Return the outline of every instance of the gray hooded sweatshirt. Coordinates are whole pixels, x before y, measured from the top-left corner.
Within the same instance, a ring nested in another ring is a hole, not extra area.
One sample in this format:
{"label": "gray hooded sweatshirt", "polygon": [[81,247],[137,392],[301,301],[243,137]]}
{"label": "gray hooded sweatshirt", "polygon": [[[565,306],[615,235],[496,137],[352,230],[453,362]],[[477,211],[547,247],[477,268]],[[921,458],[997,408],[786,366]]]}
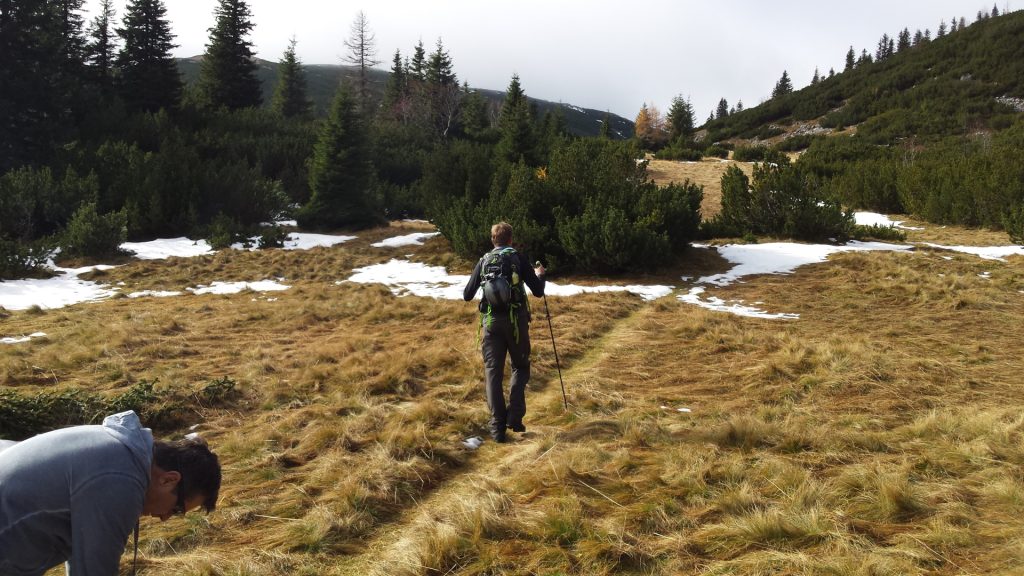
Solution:
{"label": "gray hooded sweatshirt", "polygon": [[136,413],[129,411],[106,417],[102,425],[78,426],[41,434],[0,451],[0,576],[36,576],[65,561],[67,574],[75,576],[115,576],[128,538],[141,514],[149,482],[154,439],[150,430],[142,427]]}

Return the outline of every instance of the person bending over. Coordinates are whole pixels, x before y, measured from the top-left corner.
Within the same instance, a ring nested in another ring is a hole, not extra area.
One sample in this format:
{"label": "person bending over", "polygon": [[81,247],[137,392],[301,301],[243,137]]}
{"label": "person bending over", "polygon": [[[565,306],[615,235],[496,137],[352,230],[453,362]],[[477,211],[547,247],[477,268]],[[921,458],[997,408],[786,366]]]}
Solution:
{"label": "person bending over", "polygon": [[0,576],[36,576],[65,561],[67,574],[75,576],[115,576],[129,536],[143,515],[166,519],[202,506],[208,513],[215,508],[221,481],[221,467],[215,455],[199,437],[172,442],[154,441],[151,430],[142,426],[136,414],[130,411],[106,417],[101,425],[76,426],[44,433],[14,444],[0,443]]}

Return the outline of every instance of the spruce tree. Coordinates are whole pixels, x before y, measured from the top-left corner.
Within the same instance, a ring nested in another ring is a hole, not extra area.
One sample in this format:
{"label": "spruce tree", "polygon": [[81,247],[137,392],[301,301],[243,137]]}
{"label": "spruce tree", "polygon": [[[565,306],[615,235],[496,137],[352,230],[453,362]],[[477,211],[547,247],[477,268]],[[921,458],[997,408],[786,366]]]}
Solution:
{"label": "spruce tree", "polygon": [[311,159],[309,178],[311,194],[310,202],[300,210],[297,216],[300,225],[315,228],[334,228],[343,227],[362,228],[382,224],[384,220],[374,186],[373,171],[365,125],[360,109],[347,84],[343,83],[336,93],[328,119],[322,128]]}
{"label": "spruce tree", "polygon": [[897,52],[902,52],[911,47],[911,37],[908,29],[904,28],[899,34],[898,38],[898,42],[896,48]]}
{"label": "spruce tree", "polygon": [[742,100],[738,100],[736,106],[736,110],[737,112],[741,112],[744,110],[744,106],[742,102]]}
{"label": "spruce tree", "polygon": [[724,118],[728,116],[728,103],[727,101],[723,96],[718,103],[716,110],[716,118],[720,119]]}
{"label": "spruce tree", "polygon": [[356,67],[356,81],[355,85],[357,101],[364,111],[369,110],[370,102],[369,77],[369,70],[381,62],[376,59],[376,45],[375,36],[369,27],[368,21],[364,13],[360,10],[351,26],[350,35],[344,42],[345,47],[349,50],[348,54],[344,57],[344,61]]}
{"label": "spruce tree", "polygon": [[86,62],[90,69],[91,77],[101,86],[107,88],[113,85],[114,71],[114,65],[116,57],[116,34],[114,30],[114,18],[116,14],[113,5],[113,0],[102,0],[99,12],[90,23],[88,31],[88,42],[85,49]]}
{"label": "spruce tree", "polygon": [[426,62],[426,53],[421,39],[414,48],[413,56],[409,66],[409,75],[411,79],[422,81],[425,79]]}
{"label": "spruce tree", "polygon": [[816,67],[813,75],[811,81],[811,85],[815,85],[819,83],[821,79],[820,76],[818,68]]}
{"label": "spruce tree", "polygon": [[855,54],[854,50],[851,45],[846,55],[845,59],[845,63],[844,72],[847,72],[853,69],[855,65]]}
{"label": "spruce tree", "polygon": [[679,95],[672,99],[667,118],[670,130],[669,138],[671,143],[683,145],[689,144],[693,136],[695,119],[692,106],[688,100]]}
{"label": "spruce tree", "polygon": [[994,4],[992,9],[991,12],[991,17],[996,17],[1000,15],[1000,13],[996,4]]}
{"label": "spruce tree", "polygon": [[251,12],[245,0],[219,0],[214,13],[216,19],[214,27],[209,29],[210,35],[200,69],[199,90],[204,103],[213,107],[224,107],[231,110],[261,106],[262,100],[261,84],[256,74],[257,70],[251,43],[247,38],[254,26]]}
{"label": "spruce tree", "polygon": [[536,166],[539,160],[536,156],[537,140],[536,130],[526,95],[521,86],[518,75],[514,74],[506,91],[505,98],[499,115],[498,126],[501,136],[497,146],[497,153],[499,157],[512,164],[523,161],[532,166]]}
{"label": "spruce tree", "polygon": [[396,49],[391,70],[385,88],[383,101],[385,110],[389,111],[406,97],[407,85],[406,71],[402,59],[400,51]]}
{"label": "spruce tree", "polygon": [[793,87],[788,75],[787,71],[784,71],[780,79],[775,86],[772,93],[772,100],[789,94],[793,91]]}
{"label": "spruce tree", "polygon": [[456,82],[456,76],[453,71],[452,60],[443,45],[442,40],[438,38],[435,51],[431,53],[424,72],[425,79],[428,84],[437,85],[450,85]]}
{"label": "spruce tree", "polygon": [[611,139],[611,132],[610,123],[611,121],[610,112],[606,111],[602,119],[600,128],[599,137],[603,139]]}
{"label": "spruce tree", "polygon": [[272,108],[284,117],[305,117],[309,115],[311,110],[311,103],[308,97],[305,73],[295,51],[297,41],[293,36],[278,66],[278,80],[272,102]]}
{"label": "spruce tree", "polygon": [[176,46],[173,42],[173,35],[166,17],[166,9],[162,0],[128,0],[121,28],[116,31],[124,43],[117,60],[120,77],[119,87],[123,99],[132,110],[154,112],[163,109],[175,109],[179,106],[183,88],[177,65],[170,51]]}
{"label": "spruce tree", "polygon": [[80,0],[49,1],[45,0],[0,0],[0,173],[21,164],[46,162],[53,144],[72,128],[71,113],[77,106],[77,87],[82,78],[83,65]]}
{"label": "spruce tree", "polygon": [[944,20],[942,20],[937,30],[936,36],[940,38],[945,36],[947,32],[947,28],[946,24]]}

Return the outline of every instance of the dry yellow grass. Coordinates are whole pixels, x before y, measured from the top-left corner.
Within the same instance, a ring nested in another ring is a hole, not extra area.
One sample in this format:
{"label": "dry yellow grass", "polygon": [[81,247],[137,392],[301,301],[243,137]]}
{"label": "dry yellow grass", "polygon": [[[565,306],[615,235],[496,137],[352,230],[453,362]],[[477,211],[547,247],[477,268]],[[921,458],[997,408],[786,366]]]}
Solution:
{"label": "dry yellow grass", "polygon": [[[304,252],[225,253],[196,259],[133,263],[108,272],[105,281],[126,281],[127,289],[178,289],[200,282],[281,276],[294,286],[272,302],[258,294],[108,301],[40,313],[19,312],[0,319],[3,333],[47,332],[47,338],[0,348],[0,384],[25,394],[74,386],[112,394],[139,379],[159,378],[161,385],[195,387],[223,375],[238,381],[243,396],[226,407],[195,408],[183,425],[197,424],[225,463],[225,482],[217,512],[159,523],[143,521],[141,574],[234,575],[311,574],[1012,574],[1024,571],[1024,479],[1024,405],[1019,392],[1024,306],[1024,257],[997,262],[925,249],[907,253],[847,253],[787,276],[764,276],[712,292],[801,316],[797,321],[769,321],[709,312],[666,297],[651,304],[620,293],[549,299],[571,410],[564,411],[541,302],[535,302],[534,351],[526,435],[466,452],[459,441],[483,432],[486,419],[472,304],[393,296],[383,287],[341,283],[352,268],[405,254],[466,273],[470,264],[453,258],[439,237],[423,246],[382,251],[368,244],[406,230],[379,229],[341,246]],[[937,243],[967,243],[981,232],[939,228],[926,230]],[[667,277],[719,271],[720,260],[701,257]]]}
{"label": "dry yellow grass", "polygon": [[716,158],[706,158],[699,162],[688,162],[660,160],[649,158],[648,175],[659,185],[664,186],[671,183],[682,183],[687,180],[704,187],[704,197],[701,208],[702,219],[710,219],[721,211],[721,177],[730,165],[738,165],[749,177],[752,173],[753,164],[748,162],[739,162],[731,160],[720,160]]}

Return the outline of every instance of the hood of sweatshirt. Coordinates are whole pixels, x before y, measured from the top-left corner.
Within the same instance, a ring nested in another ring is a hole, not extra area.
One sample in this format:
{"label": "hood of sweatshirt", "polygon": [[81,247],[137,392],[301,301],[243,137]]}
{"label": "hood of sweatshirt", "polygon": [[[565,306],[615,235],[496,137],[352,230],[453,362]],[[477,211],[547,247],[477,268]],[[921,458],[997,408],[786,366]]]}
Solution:
{"label": "hood of sweatshirt", "polygon": [[139,470],[148,477],[150,470],[152,458],[153,436],[151,430],[143,427],[138,417],[134,411],[127,411],[108,416],[104,420],[102,424],[104,431],[119,441],[129,449]]}

